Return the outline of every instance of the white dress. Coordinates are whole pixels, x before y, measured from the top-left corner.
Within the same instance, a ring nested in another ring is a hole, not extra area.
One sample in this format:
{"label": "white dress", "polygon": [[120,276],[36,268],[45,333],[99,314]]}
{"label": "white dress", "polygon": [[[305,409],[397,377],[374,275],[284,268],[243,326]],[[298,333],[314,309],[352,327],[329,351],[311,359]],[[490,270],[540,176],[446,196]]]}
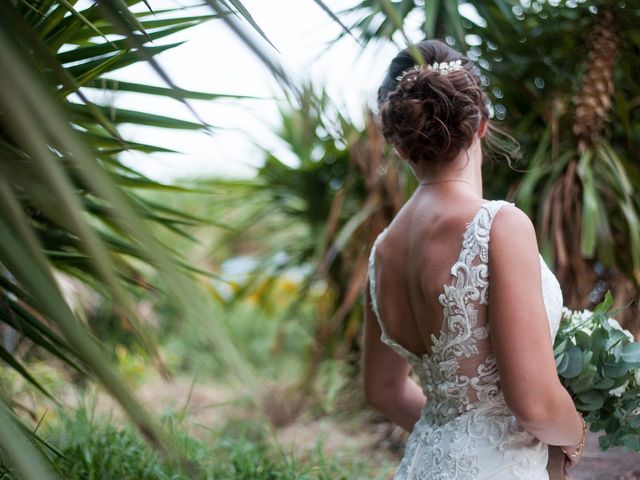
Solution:
{"label": "white dress", "polygon": [[[547,480],[548,445],[542,442],[524,429],[506,405],[490,340],[486,306],[489,302],[488,253],[490,227],[494,216],[500,207],[511,203],[494,199],[483,204],[465,230],[459,258],[451,269],[452,279],[438,299],[443,308],[443,326],[438,337],[432,335],[432,354],[417,357],[389,337],[377,308],[374,258],[376,243],[385,231],[374,241],[369,260],[370,289],[372,308],[382,330],[381,340],[411,364],[427,398],[427,402],[406,444],[404,455],[394,476],[394,480],[508,480]],[[553,343],[559,325],[563,300],[558,281],[540,255],[542,274],[542,291]]]}

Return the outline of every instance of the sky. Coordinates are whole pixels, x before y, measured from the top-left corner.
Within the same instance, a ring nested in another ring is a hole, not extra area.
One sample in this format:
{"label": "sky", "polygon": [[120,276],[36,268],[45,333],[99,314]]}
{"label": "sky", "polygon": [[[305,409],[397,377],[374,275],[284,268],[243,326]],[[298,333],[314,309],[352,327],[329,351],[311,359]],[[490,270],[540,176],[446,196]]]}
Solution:
{"label": "sky", "polygon": [[[213,20],[161,40],[159,44],[186,40],[183,45],[162,53],[156,57],[175,83],[182,88],[208,92],[256,96],[260,99],[191,101],[200,116],[215,127],[213,134],[126,125],[121,126],[122,135],[131,140],[159,145],[177,150],[181,154],[125,154],[122,160],[152,178],[166,182],[201,176],[249,177],[262,162],[263,154],[256,144],[274,152],[287,163],[294,164],[296,159],[273,133],[279,124],[278,106],[286,105],[282,91],[270,72],[221,20]],[[327,50],[327,45],[339,35],[341,27],[319,8],[313,0],[243,0],[243,3],[277,49],[273,48],[247,25],[247,31],[281,63],[297,84],[308,79],[318,86],[325,85],[334,104],[357,124],[361,124],[365,105],[374,103],[375,93],[388,65],[399,49],[387,43],[363,49],[353,38],[347,36]],[[132,108],[193,121],[195,117],[174,99],[120,92],[113,95],[98,91],[93,98],[123,108]],[[164,85],[149,66],[139,63],[112,73],[111,78],[160,85]],[[326,4],[335,12],[352,5],[354,1],[326,0]],[[153,1],[154,8],[177,6],[174,0]]]}

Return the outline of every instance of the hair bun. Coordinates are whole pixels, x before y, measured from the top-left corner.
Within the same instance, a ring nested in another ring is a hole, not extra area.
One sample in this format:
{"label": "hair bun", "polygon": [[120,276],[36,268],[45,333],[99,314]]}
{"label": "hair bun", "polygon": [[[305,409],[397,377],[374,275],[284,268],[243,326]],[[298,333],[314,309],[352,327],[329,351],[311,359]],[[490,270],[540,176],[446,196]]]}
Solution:
{"label": "hair bun", "polygon": [[445,44],[435,39],[417,44],[428,63],[443,63],[460,61],[459,67],[445,73],[439,69],[427,65],[420,67],[407,66],[406,55],[415,64],[407,50],[402,51],[391,65],[384,83],[379,90],[380,118],[383,134],[386,139],[413,162],[444,163],[454,158],[460,151],[469,148],[482,118],[488,118],[487,100],[474,67],[468,59]]}

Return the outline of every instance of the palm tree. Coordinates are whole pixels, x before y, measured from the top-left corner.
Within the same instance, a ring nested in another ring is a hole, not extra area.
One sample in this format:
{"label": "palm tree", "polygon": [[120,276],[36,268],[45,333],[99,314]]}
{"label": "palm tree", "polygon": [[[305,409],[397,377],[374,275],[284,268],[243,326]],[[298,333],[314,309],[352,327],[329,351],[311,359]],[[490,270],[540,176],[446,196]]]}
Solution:
{"label": "palm tree", "polygon": [[[155,152],[168,150],[155,146],[138,143],[123,138],[116,127],[121,123],[199,130],[209,129],[189,103],[190,99],[215,99],[224,95],[188,91],[175,86],[154,56],[179,44],[156,44],[156,40],[215,18],[222,19],[240,35],[283,83],[289,82],[286,74],[262,47],[254,43],[237,21],[240,17],[264,35],[240,1],[209,1],[213,13],[193,16],[186,7],[153,12],[145,0],[112,0],[89,4],[77,10],[75,0],[43,0],[39,2],[10,1],[0,3],[0,248],[0,322],[80,372],[97,378],[121,404],[151,444],[179,453],[167,440],[155,420],[141,406],[106,358],[100,344],[66,303],[55,275],[61,272],[79,280],[117,304],[120,315],[135,327],[139,339],[162,367],[152,333],[138,321],[128,289],[149,288],[144,271],[152,267],[188,317],[203,321],[209,316],[208,296],[198,294],[190,266],[151,234],[151,225],[159,225],[183,235],[185,227],[199,220],[144,199],[139,193],[142,189],[169,188],[147,178],[120,162],[119,155],[122,151]],[[51,468],[37,452],[41,444],[26,441],[29,432],[14,413],[12,400],[0,391],[0,455],[23,478],[51,479]],[[186,105],[194,115],[193,122],[93,103],[87,94],[89,89],[115,90],[172,97]],[[167,87],[115,81],[104,75],[141,60],[150,63]],[[252,372],[222,332],[210,324],[203,331],[248,385],[256,383]],[[0,358],[45,394],[50,394],[11,351],[0,344]],[[150,9],[129,10],[142,5]]]}
{"label": "palm tree", "polygon": [[[168,150],[127,140],[119,132],[116,125],[124,123],[182,129],[209,130],[188,101],[192,99],[215,99],[225,95],[188,91],[177,87],[155,59],[157,54],[179,44],[155,44],[156,40],[215,18],[225,22],[286,87],[296,89],[277,60],[248,34],[241,20],[269,41],[240,0],[206,0],[212,14],[189,15],[189,7],[154,11],[146,0],[105,0],[77,8],[78,0],[0,1],[0,147],[0,321],[83,374],[94,376],[114,395],[152,444],[175,452],[156,423],[140,405],[106,359],[100,345],[66,303],[54,275],[59,271],[78,279],[118,304],[121,315],[134,326],[141,342],[163,367],[155,349],[154,336],[138,321],[127,289],[149,287],[142,270],[154,269],[186,316],[203,323],[209,318],[211,296],[200,294],[191,272],[198,270],[153,236],[151,226],[158,225],[187,236],[184,228],[200,220],[145,199],[138,192],[143,189],[166,188],[124,165],[118,158],[122,151],[155,152]],[[27,442],[28,431],[13,412],[11,399],[0,391],[0,456],[24,478],[51,479],[51,469],[37,452],[41,444]],[[172,97],[186,105],[195,118],[193,122],[92,103],[86,89],[116,90]],[[256,377],[221,329],[208,322],[202,332],[249,388],[259,389]],[[148,61],[167,87],[109,80],[105,74],[139,61]],[[44,393],[50,395],[12,352],[0,346],[0,357]],[[338,22],[340,22],[321,0],[313,1]]]}

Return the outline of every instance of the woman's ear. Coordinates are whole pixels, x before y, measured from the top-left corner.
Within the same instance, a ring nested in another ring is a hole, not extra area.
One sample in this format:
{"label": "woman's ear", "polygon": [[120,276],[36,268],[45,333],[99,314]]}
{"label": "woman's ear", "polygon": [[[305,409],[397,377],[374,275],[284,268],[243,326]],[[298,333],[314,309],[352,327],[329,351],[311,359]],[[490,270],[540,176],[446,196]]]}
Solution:
{"label": "woman's ear", "polygon": [[477,133],[478,137],[479,138],[483,138],[483,137],[486,133],[488,126],[488,121],[487,119],[483,117],[480,122]]}

